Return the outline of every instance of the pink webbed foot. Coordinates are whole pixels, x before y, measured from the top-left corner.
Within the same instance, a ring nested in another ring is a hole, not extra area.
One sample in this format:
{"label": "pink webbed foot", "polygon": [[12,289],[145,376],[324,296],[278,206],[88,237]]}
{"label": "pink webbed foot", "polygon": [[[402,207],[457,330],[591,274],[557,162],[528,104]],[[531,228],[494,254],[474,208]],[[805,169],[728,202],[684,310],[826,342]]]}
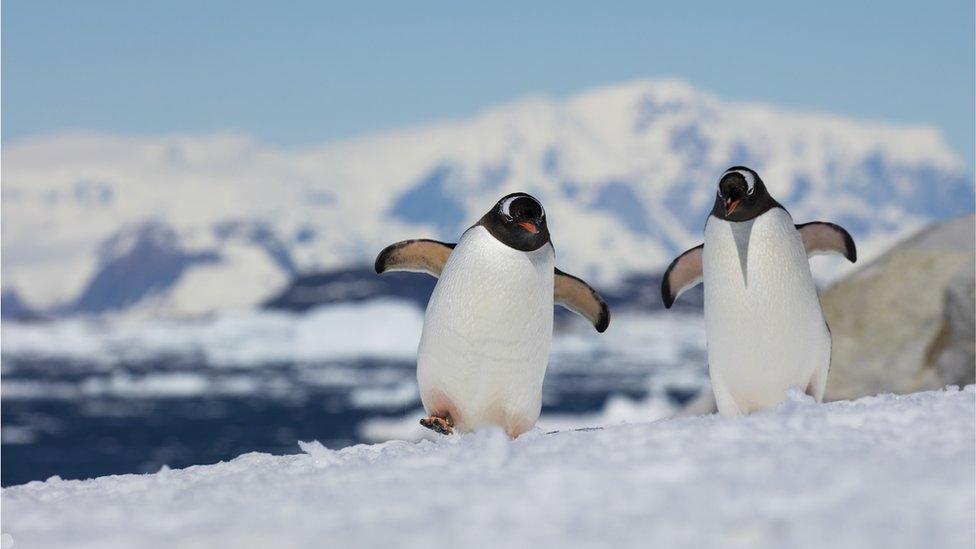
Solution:
{"label": "pink webbed foot", "polygon": [[443,417],[432,415],[426,418],[420,419],[420,424],[424,427],[443,435],[448,435],[453,434],[453,423],[450,416]]}

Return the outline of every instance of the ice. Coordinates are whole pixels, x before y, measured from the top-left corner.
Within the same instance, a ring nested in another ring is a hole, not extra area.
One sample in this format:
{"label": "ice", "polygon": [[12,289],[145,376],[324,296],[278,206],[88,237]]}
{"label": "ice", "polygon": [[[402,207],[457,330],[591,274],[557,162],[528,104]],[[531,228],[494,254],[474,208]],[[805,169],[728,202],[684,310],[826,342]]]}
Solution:
{"label": "ice", "polygon": [[37,437],[35,430],[28,426],[12,425],[4,425],[0,431],[0,439],[4,445],[10,445],[29,444],[35,441]]}
{"label": "ice", "polygon": [[423,312],[411,303],[392,300],[375,300],[362,304],[345,304],[319,307],[305,314],[256,310],[231,311],[200,319],[110,317],[106,318],[73,318],[42,322],[4,322],[1,327],[4,357],[23,357],[91,361],[101,361],[109,364],[125,360],[144,360],[166,356],[199,357],[208,365],[225,366],[252,366],[276,362],[293,362],[363,358],[413,359],[423,324]]}
{"label": "ice", "polygon": [[300,443],[304,454],[284,456],[250,453],[228,462],[144,475],[109,476],[85,481],[51,480],[2,489],[3,539],[19,547],[362,547],[385,546],[580,547],[603,546],[712,547],[971,547],[974,537],[976,465],[976,389],[972,386],[901,396],[887,395],[823,404],[794,393],[778,408],[739,418],[712,416],[676,418],[547,435],[539,428],[511,442],[498,429],[416,442],[395,441],[333,450],[313,441]]}
{"label": "ice", "polygon": [[[43,322],[4,322],[0,327],[4,373],[2,393],[5,399],[51,399],[72,400],[95,397],[145,398],[266,393],[277,388],[293,393],[307,387],[349,387],[351,404],[362,409],[403,408],[420,403],[413,367],[423,322],[423,311],[410,302],[375,300],[361,303],[319,307],[304,315],[271,311],[236,311],[199,319],[141,318],[120,317],[63,319]],[[605,390],[619,390],[621,383],[611,375],[652,376],[654,384],[699,390],[705,371],[687,366],[704,362],[704,327],[701,315],[674,313],[642,314],[624,311],[615,316],[613,329],[598,335],[585,320],[574,316],[554,336],[547,383],[557,392],[577,388],[578,384],[602,385]]]}
{"label": "ice", "polygon": [[354,389],[351,395],[351,402],[354,407],[367,409],[389,407],[397,407],[418,402],[420,398],[416,382],[412,380],[399,383],[395,386],[390,388],[374,387],[363,387]]}
{"label": "ice", "polygon": [[[108,364],[164,357],[192,357],[213,366],[250,366],[284,361],[293,362],[370,358],[414,360],[423,324],[423,311],[410,302],[378,299],[361,303],[322,306],[303,314],[264,310],[230,311],[209,317],[196,319],[108,317],[78,317],[39,322],[4,321],[0,328],[3,357],[12,357],[95,361]],[[646,361],[650,354],[648,342],[653,342],[653,358],[671,363],[681,359],[688,348],[701,347],[704,336],[702,316],[677,313],[665,314],[644,314],[626,312],[616,316],[612,329],[596,336],[588,324],[577,319],[554,337],[553,354],[559,357],[589,363],[592,357],[614,353],[624,360]]]}

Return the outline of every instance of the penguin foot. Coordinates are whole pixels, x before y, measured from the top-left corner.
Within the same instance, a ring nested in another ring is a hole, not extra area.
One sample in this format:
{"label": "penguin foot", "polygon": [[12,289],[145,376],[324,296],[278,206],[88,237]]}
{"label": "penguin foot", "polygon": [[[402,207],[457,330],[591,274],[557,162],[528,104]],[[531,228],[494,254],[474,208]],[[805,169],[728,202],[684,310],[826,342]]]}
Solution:
{"label": "penguin foot", "polygon": [[449,417],[441,417],[432,415],[426,418],[420,419],[420,424],[424,427],[443,435],[448,435],[453,434],[453,423]]}

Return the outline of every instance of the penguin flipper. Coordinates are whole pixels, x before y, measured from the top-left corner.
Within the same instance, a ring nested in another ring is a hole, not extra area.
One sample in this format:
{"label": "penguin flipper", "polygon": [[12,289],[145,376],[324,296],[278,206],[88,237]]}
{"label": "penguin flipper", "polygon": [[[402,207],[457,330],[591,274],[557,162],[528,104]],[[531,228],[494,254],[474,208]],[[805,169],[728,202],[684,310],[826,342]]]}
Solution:
{"label": "penguin flipper", "polygon": [[662,299],[665,307],[669,309],[681,294],[702,282],[703,275],[702,262],[703,244],[685,251],[670,264],[663,277],[661,289]]}
{"label": "penguin flipper", "polygon": [[808,256],[835,253],[842,255],[852,263],[856,262],[857,254],[853,238],[843,227],[829,222],[812,222],[795,226],[800,234]]}
{"label": "penguin flipper", "polygon": [[588,319],[601,334],[609,327],[610,318],[609,308],[598,292],[584,281],[572,275],[566,273],[556,268],[554,272],[554,302],[559,305]]}
{"label": "penguin flipper", "polygon": [[439,277],[452,251],[455,247],[456,243],[447,243],[426,239],[415,239],[402,241],[391,245],[382,250],[375,260],[374,269],[379,274],[390,271],[404,271],[425,273],[435,277]]}

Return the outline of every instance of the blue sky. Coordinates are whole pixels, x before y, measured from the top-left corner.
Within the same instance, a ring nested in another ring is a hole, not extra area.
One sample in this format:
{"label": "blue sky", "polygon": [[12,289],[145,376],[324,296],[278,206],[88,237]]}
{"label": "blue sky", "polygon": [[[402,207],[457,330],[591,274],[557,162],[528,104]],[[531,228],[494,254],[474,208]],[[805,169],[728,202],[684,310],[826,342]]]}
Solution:
{"label": "blue sky", "polygon": [[562,96],[594,86],[644,77],[677,76],[727,99],[752,100],[867,119],[935,124],[974,169],[974,4],[972,0],[921,2],[653,2],[511,2],[269,3],[247,7],[231,1],[134,3],[6,0],[2,9],[2,135],[4,141],[65,129],[86,129],[138,134],[240,130],[279,145],[311,144],[403,125],[471,114],[490,105],[537,92]]}

